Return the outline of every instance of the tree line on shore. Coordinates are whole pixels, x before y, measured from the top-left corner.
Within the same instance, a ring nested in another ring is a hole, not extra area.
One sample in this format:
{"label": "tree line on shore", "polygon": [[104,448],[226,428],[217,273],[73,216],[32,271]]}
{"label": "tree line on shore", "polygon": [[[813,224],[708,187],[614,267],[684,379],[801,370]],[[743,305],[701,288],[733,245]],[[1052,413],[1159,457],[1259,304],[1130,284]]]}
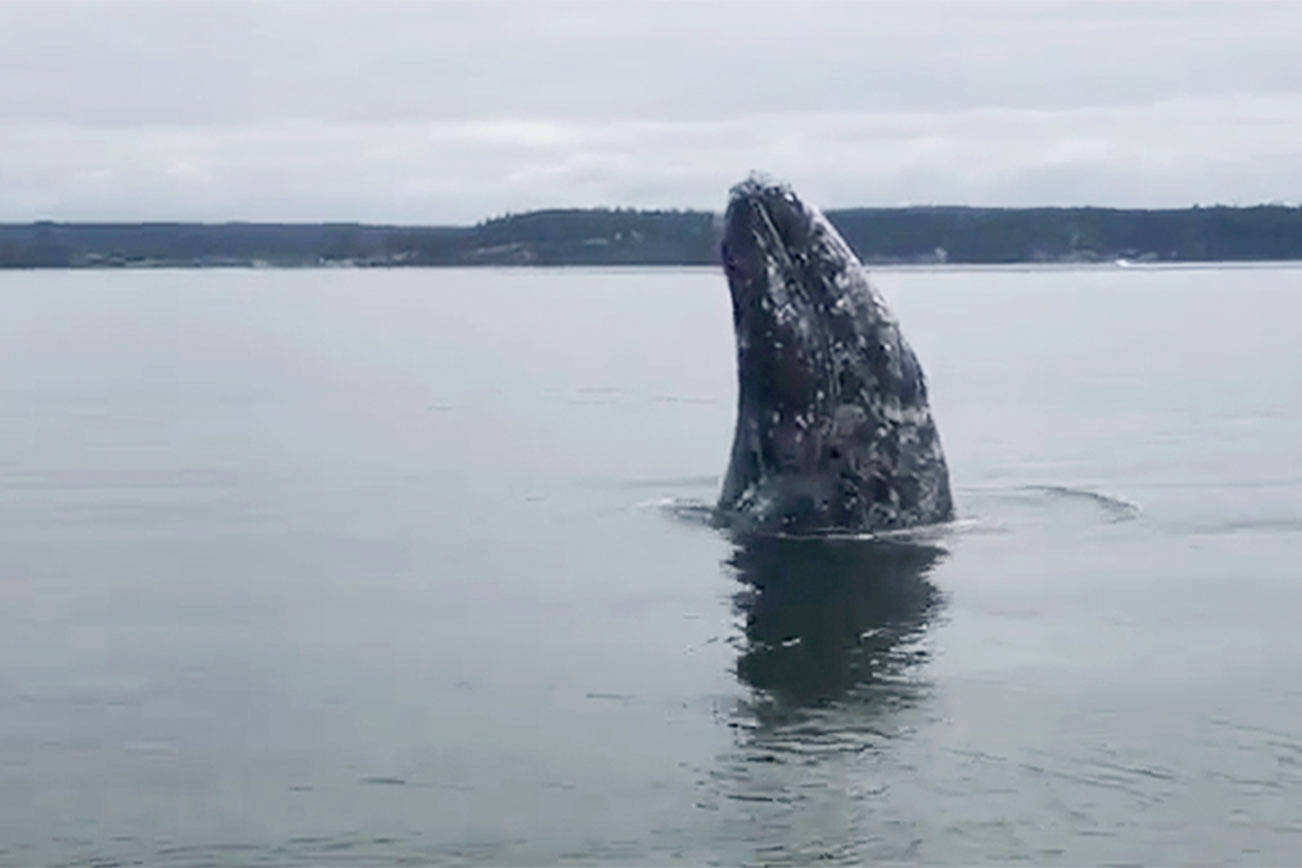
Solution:
{"label": "tree line on shore", "polygon": [[[555,209],[500,216],[472,226],[409,226],[348,223],[60,223],[0,224],[0,267],[256,266],[689,265],[717,264],[721,219],[711,212],[619,209]],[[1213,261],[1302,259],[1302,208],[1280,205],[1198,207],[1179,209],[909,207],[842,209],[827,214],[864,261],[871,263],[982,263],[1131,261]]]}

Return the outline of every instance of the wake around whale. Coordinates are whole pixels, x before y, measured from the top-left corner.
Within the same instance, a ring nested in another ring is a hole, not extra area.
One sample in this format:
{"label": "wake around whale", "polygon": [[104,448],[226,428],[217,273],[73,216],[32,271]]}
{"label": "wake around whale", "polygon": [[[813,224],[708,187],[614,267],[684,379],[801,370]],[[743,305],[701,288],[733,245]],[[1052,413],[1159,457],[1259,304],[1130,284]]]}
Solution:
{"label": "wake around whale", "polygon": [[820,210],[802,201],[788,185],[754,174],[731,189],[721,252],[732,300],[738,364],[739,399],[734,444],[716,513],[721,523],[742,532],[808,535],[877,532],[940,522],[953,518],[953,504],[946,462],[929,406],[924,373],[880,293],[869,283],[855,254]]}

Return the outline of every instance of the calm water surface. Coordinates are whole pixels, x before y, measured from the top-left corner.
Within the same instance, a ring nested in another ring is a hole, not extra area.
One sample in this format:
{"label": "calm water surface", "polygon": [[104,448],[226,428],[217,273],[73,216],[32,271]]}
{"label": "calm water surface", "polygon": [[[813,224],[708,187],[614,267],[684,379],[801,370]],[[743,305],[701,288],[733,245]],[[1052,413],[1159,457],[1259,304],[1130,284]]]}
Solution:
{"label": "calm water surface", "polygon": [[0,272],[0,864],[805,863],[813,862],[1282,863],[1302,858],[1302,269],[1255,267],[1186,269],[897,270],[876,274],[927,369],[962,517],[946,530],[883,542],[734,544],[699,520],[727,460],[735,396],[731,325],[723,277],[706,270]]}

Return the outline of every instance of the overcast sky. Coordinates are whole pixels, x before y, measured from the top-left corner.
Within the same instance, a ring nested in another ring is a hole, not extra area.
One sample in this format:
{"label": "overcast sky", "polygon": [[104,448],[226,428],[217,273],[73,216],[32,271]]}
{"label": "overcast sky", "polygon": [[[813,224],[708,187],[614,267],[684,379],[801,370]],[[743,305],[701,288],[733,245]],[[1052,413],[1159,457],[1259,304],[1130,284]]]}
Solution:
{"label": "overcast sky", "polygon": [[1174,206],[1302,200],[1302,2],[881,3],[877,2],[444,2],[20,2],[0,0],[0,220],[225,219],[458,223],[535,207],[604,205],[721,208],[728,186],[754,167],[785,177],[823,206],[925,204]]}

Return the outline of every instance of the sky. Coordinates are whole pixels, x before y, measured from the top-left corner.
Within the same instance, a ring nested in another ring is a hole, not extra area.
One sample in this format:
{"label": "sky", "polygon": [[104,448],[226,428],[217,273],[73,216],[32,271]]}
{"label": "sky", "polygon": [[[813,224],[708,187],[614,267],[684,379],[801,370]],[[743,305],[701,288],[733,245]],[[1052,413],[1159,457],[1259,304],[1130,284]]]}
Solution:
{"label": "sky", "polygon": [[642,0],[474,2],[328,2],[0,0],[0,220],[272,220],[455,224],[542,207],[605,206],[722,209],[728,187],[754,168],[778,175],[823,207],[947,204],[1157,207],[1302,201],[1302,2],[924,2],[646,2]]}

